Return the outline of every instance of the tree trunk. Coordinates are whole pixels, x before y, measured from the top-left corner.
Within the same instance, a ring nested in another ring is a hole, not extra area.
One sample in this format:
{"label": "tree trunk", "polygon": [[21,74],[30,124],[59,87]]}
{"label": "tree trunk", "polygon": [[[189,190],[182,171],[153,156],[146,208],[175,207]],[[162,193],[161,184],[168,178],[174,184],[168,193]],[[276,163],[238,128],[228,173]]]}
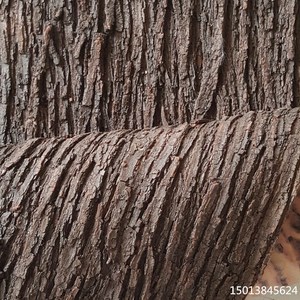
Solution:
{"label": "tree trunk", "polygon": [[[267,260],[285,217],[290,227],[293,212],[287,213],[299,182],[299,158],[300,54],[300,13],[298,1],[204,0],[120,1],[116,0],[84,1],[2,0],[0,4],[0,200],[0,298],[12,299],[241,299],[246,295],[230,296],[230,286],[255,284]],[[300,257],[297,238],[289,243]],[[284,242],[281,235],[272,252],[271,257]]]}
{"label": "tree trunk", "polygon": [[300,150],[297,146],[300,142],[300,109],[245,114],[206,124],[183,124],[177,127],[168,127],[134,131],[122,131],[81,135],[71,138],[47,139],[34,139],[16,146],[1,147],[1,223],[3,230],[1,263],[3,280],[0,291],[2,299],[237,299],[244,298],[230,296],[230,286],[254,284],[277,235],[284,215],[295,192],[295,186],[299,179]]}

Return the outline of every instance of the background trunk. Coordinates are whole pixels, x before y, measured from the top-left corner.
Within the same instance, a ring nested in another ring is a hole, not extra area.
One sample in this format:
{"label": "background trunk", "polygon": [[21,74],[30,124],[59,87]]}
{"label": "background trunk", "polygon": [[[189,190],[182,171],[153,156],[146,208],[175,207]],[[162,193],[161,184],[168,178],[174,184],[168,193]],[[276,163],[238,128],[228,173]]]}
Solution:
{"label": "background trunk", "polygon": [[270,110],[282,107],[294,107],[299,105],[299,61],[299,38],[300,30],[298,0],[276,1],[229,0],[225,1],[191,0],[134,1],[102,0],[79,1],[5,0],[0,3],[0,41],[2,46],[0,50],[1,67],[0,88],[1,94],[0,113],[0,143],[14,143],[32,137],[50,137],[94,131],[104,131],[123,128],[131,129],[170,124],[177,124],[204,117],[214,119],[246,112],[252,110]]}
{"label": "background trunk", "polygon": [[300,149],[294,146],[300,143],[300,110],[278,110],[273,113],[251,113],[204,125],[183,124],[179,126],[136,131],[122,131],[107,133],[82,135],[67,139],[33,139],[21,145],[1,147],[1,214],[2,242],[1,271],[4,279],[1,284],[0,293],[2,299],[147,299],[240,299],[244,298],[230,296],[230,285],[253,285],[278,232],[284,214],[295,191],[295,185],[299,180]]}
{"label": "background trunk", "polygon": [[[0,298],[96,299],[100,296],[115,299],[229,299],[230,286],[254,284],[276,237],[299,181],[299,113],[300,77],[300,23],[298,1],[195,1],[191,0],[139,1],[120,0],[84,1],[3,0],[0,4],[0,126],[1,163],[0,182],[1,216]],[[203,120],[210,121],[205,125],[195,121]],[[93,131],[102,133],[84,135]]]}

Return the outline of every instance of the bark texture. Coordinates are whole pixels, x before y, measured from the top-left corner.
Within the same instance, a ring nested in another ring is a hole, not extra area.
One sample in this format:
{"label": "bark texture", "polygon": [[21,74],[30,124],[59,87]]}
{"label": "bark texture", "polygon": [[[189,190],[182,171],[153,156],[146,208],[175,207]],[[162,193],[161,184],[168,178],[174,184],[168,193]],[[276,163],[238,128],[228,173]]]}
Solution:
{"label": "bark texture", "polygon": [[300,38],[299,4],[297,0],[268,1],[236,0],[214,1],[175,0],[149,1],[90,0],[84,1],[3,0],[0,4],[0,62],[0,144],[20,142],[28,138],[64,136],[93,131],[106,131],[116,129],[132,129],[177,124],[201,118],[217,119],[254,110],[272,110],[278,108],[299,106],[300,86]]}
{"label": "bark texture", "polygon": [[300,109],[280,109],[273,112],[250,113],[203,124],[183,124],[179,126],[130,131],[121,130],[112,132],[80,135],[70,138],[32,139],[22,144],[0,147],[0,189],[1,253],[0,262],[2,281],[0,287],[0,299],[206,299],[233,299],[230,295],[230,286],[254,284],[278,233],[284,215],[296,191],[296,185],[299,181],[300,147]]}

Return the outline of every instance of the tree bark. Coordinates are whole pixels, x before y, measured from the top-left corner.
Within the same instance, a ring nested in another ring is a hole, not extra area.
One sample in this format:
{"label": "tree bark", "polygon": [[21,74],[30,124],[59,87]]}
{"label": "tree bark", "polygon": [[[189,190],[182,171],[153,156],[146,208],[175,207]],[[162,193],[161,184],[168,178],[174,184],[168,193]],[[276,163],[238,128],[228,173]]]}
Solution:
{"label": "tree bark", "polygon": [[2,46],[0,50],[1,67],[0,88],[1,92],[0,123],[0,144],[20,142],[33,137],[44,137],[65,136],[94,131],[106,131],[116,129],[134,129],[165,125],[174,125],[202,118],[217,119],[250,111],[299,107],[300,52],[299,5],[297,0],[269,1],[262,2],[249,0],[203,1],[184,0],[140,1],[97,0],[83,1],[3,0],[0,5],[0,41]]}
{"label": "tree bark", "polygon": [[0,286],[1,299],[233,299],[241,299],[245,296],[230,296],[230,286],[254,284],[278,233],[284,216],[296,191],[296,186],[299,181],[300,149],[300,109],[277,109],[272,112],[252,112],[204,124],[183,124],[178,126],[129,131],[122,130],[103,133],[85,134],[70,138],[32,139],[23,144],[0,147],[1,242],[1,272],[3,280]]}
{"label": "tree bark", "polygon": [[116,0],[84,1],[2,0],[0,4],[0,219],[0,298],[9,299],[188,299],[241,299],[229,295],[231,285],[254,285],[268,257],[299,183],[299,158],[300,54],[300,13],[298,1],[204,0],[120,1]]}

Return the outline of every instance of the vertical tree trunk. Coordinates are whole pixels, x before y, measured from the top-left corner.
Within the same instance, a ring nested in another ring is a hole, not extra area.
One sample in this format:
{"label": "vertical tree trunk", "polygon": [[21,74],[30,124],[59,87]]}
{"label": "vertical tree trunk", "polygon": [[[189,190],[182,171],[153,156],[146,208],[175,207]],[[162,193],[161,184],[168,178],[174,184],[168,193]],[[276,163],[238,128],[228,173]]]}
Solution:
{"label": "vertical tree trunk", "polygon": [[298,1],[243,1],[237,0],[215,1],[170,0],[156,1],[133,1],[101,0],[79,1],[3,0],[0,5],[1,76],[0,143],[14,143],[32,137],[49,137],[96,131],[104,131],[123,128],[130,129],[177,124],[200,118],[216,119],[253,110],[270,110],[283,107],[294,107],[299,105],[299,8]]}

